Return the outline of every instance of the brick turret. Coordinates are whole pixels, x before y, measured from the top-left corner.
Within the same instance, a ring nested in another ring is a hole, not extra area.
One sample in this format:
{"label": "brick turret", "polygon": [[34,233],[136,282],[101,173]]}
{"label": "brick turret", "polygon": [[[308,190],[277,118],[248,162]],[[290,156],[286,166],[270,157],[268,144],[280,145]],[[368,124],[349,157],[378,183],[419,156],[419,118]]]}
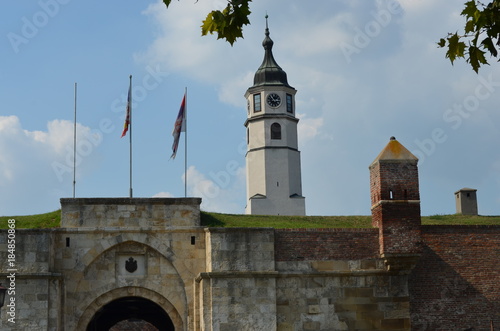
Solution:
{"label": "brick turret", "polygon": [[370,173],[370,178],[372,225],[379,228],[380,256],[387,258],[393,257],[414,256],[418,255],[420,251],[420,228],[421,224],[417,158],[392,136],[390,141],[369,167]]}

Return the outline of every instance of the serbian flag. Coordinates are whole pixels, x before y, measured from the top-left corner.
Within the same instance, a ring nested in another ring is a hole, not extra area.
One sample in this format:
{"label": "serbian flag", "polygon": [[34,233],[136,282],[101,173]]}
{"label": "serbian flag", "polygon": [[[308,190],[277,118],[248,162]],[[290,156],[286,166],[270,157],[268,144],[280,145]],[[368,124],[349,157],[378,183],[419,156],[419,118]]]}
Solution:
{"label": "serbian flag", "polygon": [[129,87],[128,94],[126,111],[126,116],[124,124],[124,126],[121,137],[124,137],[126,134],[128,130],[130,124],[130,120],[131,102],[131,82]]}
{"label": "serbian flag", "polygon": [[171,158],[174,159],[176,155],[180,138],[180,136],[181,132],[185,132],[186,130],[186,122],[185,118],[186,110],[186,94],[185,94],[182,100],[179,112],[177,118],[175,122],[174,127],[172,134],[173,138],[174,136],[174,141],[172,146],[172,150],[173,152]]}

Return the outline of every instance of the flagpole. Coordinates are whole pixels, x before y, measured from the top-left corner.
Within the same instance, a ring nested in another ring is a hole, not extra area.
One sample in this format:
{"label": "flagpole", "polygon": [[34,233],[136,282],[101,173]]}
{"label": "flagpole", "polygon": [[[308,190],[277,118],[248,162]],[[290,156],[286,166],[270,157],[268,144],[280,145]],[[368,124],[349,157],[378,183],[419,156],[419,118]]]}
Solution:
{"label": "flagpole", "polygon": [[73,160],[73,198],[75,198],[76,184],[76,152],[77,126],[76,119],[77,121],[76,115],[77,117],[77,84],[75,81],[74,88],[74,146],[73,153],[74,151]]}
{"label": "flagpole", "polygon": [[185,167],[185,197],[187,197],[187,178],[188,180],[187,171],[187,108],[188,110],[187,103],[187,87],[185,87],[185,108],[184,112],[185,130],[185,161],[184,159]]}
{"label": "flagpole", "polygon": [[[129,173],[130,179],[130,186],[129,195],[131,199],[133,197],[132,180],[132,93],[130,94],[129,111],[129,124],[130,128],[129,141],[129,147],[130,165],[129,170],[130,168],[130,175]],[[130,86],[129,88],[131,92],[132,86],[132,75],[129,76],[130,82]]]}

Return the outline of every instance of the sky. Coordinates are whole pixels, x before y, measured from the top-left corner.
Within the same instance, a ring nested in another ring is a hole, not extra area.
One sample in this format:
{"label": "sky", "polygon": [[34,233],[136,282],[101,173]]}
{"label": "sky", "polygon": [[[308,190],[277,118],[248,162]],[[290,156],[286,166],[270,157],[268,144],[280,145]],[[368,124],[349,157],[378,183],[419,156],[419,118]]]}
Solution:
{"label": "sky", "polygon": [[254,1],[251,5],[250,25],[244,27],[244,37],[232,46],[214,35],[202,37],[200,26],[208,11],[224,8],[224,0],[173,1],[168,10],[161,1],[98,0],[40,0],[36,1],[9,1],[0,13],[0,50],[0,215],[10,216],[49,212],[60,208],[59,198],[73,196],[73,137],[76,82],[77,136],[75,197],[129,197],[129,136],[120,138],[124,120],[129,79],[132,74],[132,183],[134,197],[184,197],[184,132],[176,159],[171,159],[172,131],[182,98],[187,88],[187,196],[202,197],[201,210],[242,214],[246,205],[245,172],[245,132],[246,107],[245,92],[253,83],[253,77],[264,56],[262,44],[267,13],[275,60],[287,72],[289,84],[297,89],[296,104],[302,171],[302,185],[307,215],[370,215],[370,203],[368,167],[393,136],[419,158],[419,178],[422,215],[451,214],[456,212],[454,192],[465,187],[476,189],[480,215],[500,215],[500,64],[493,59],[476,74],[466,62],[458,60],[452,66],[436,43],[441,38],[464,27],[463,1],[403,0],[320,0],[310,1],[292,0]]}

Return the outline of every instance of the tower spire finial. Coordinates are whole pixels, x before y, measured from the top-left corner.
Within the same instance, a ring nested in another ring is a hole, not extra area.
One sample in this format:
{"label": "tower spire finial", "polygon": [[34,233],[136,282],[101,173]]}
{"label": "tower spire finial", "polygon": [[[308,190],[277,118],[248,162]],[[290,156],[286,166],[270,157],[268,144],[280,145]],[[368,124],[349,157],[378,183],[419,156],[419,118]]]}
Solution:
{"label": "tower spire finial", "polygon": [[266,18],[266,26],[265,35],[268,36],[269,36],[268,20],[268,15],[266,10],[265,20]]}
{"label": "tower spire finial", "polygon": [[286,74],[283,70],[276,62],[273,56],[272,49],[274,43],[270,37],[268,22],[268,16],[266,11],[265,19],[266,19],[265,37],[262,43],[265,52],[263,61],[261,65],[258,69],[254,77],[254,86],[263,85],[280,85],[289,86]]}

